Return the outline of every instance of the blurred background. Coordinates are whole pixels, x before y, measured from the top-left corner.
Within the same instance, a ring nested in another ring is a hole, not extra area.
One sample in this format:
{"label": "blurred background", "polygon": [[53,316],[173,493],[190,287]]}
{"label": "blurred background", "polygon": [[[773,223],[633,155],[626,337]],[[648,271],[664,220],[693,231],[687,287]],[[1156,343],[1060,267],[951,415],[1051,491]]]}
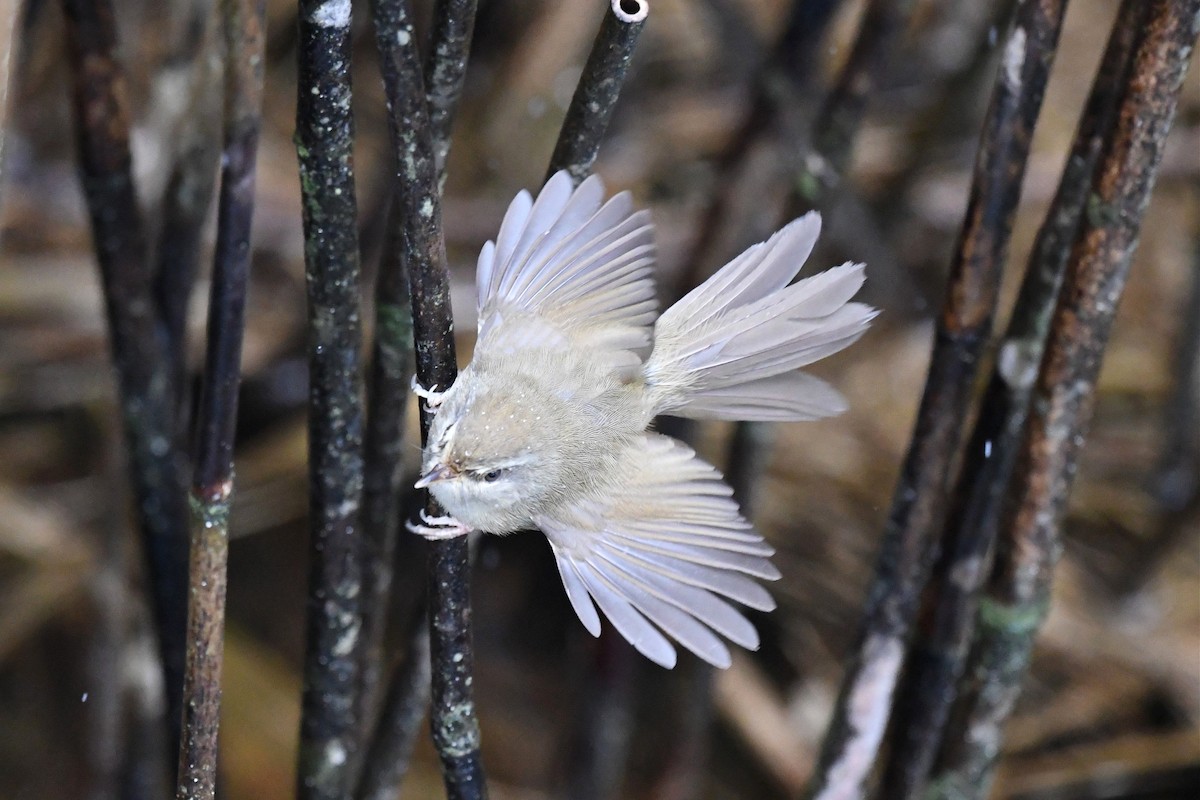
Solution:
{"label": "blurred background", "polygon": [[[854,141],[849,170],[825,206],[827,226],[813,269],[852,259],[869,263],[865,300],[884,311],[864,340],[814,370],[844,391],[852,409],[836,420],[771,427],[766,469],[754,488],[753,520],[779,551],[778,611],[756,617],[765,645],[712,677],[690,659],[672,673],[621,653],[621,643],[591,641],[569,608],[542,536],[522,535],[482,541],[474,578],[476,685],[486,765],[495,798],[561,797],[571,783],[588,698],[602,690],[618,740],[619,798],[677,797],[680,776],[700,768],[704,798],[798,797],[829,718],[923,384],[935,314],[962,213],[1009,2],[918,1]],[[87,798],[128,752],[153,752],[164,744],[142,721],[155,716],[161,691],[127,484],[97,272],[76,167],[60,6],[28,0],[15,33],[0,209],[0,799]],[[1197,355],[1195,283],[1200,276],[1200,75],[1191,70],[1100,380],[1096,411],[1071,503],[1054,601],[1019,708],[1009,727],[995,797],[1200,797],[1200,544],[1197,508],[1199,433],[1172,423],[1193,409],[1200,387],[1179,387],[1180,363]],[[294,792],[306,575],[305,304],[295,146],[296,14],[294,3],[269,0],[266,82],[233,517],[221,749],[225,797],[273,800]],[[784,120],[764,135],[744,125],[763,66],[786,25],[789,0],[655,0],[597,168],[611,190],[630,189],[655,218],[664,299],[690,260],[707,272],[775,228],[806,126],[848,54],[865,3],[843,1],[810,53]],[[582,64],[607,3],[599,0],[483,0],[452,151],[444,210],[462,362],[470,356],[474,258],[517,189],[538,187]],[[121,58],[129,76],[135,169],[148,221],[156,225],[169,169],[181,143],[216,120],[190,100],[186,73],[198,39],[193,3],[122,0],[117,5]],[[1026,176],[1005,286],[1009,302],[1058,176],[1117,5],[1114,0],[1071,3]],[[381,244],[390,155],[375,48],[365,3],[356,11],[355,88],[358,187],[364,272],[372,276]],[[422,581],[422,544],[406,534],[399,553],[395,615],[403,619]],[[442,791],[436,760],[423,735],[403,797],[438,797]],[[192,297],[190,365],[200,367],[207,286],[202,277]],[[724,464],[730,430],[716,423],[698,431],[698,450]],[[692,252],[714,196],[732,197],[721,230]],[[734,140],[750,131],[752,143],[733,169],[721,165]],[[695,714],[711,720],[711,740],[691,740]],[[712,682],[712,708],[697,700]],[[410,468],[418,457],[414,417]]]}

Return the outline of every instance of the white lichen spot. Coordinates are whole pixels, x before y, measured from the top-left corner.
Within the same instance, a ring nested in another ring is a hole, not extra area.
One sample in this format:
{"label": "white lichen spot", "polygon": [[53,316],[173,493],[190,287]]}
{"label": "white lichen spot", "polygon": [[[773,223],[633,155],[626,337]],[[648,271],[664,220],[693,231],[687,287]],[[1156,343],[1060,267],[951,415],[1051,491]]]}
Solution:
{"label": "white lichen spot", "polygon": [[340,742],[332,741],[327,744],[325,750],[325,755],[327,763],[334,766],[341,766],[347,761],[347,753],[345,748]]}
{"label": "white lichen spot", "polygon": [[997,368],[1000,375],[1009,386],[1015,389],[1029,389],[1037,378],[1039,349],[1036,343],[1023,340],[1008,341],[1001,347],[997,361]]}
{"label": "white lichen spot", "polygon": [[403,29],[397,32],[397,44],[400,46],[407,46],[411,40],[411,35],[409,31],[405,29]]}
{"label": "white lichen spot", "polygon": [[321,27],[346,27],[350,24],[351,16],[351,0],[327,0],[314,10],[310,17],[311,22]]}
{"label": "white lichen spot", "polygon": [[420,208],[420,215],[423,217],[428,218],[432,216],[433,212],[433,207],[432,200],[428,197],[424,199]]}
{"label": "white lichen spot", "polygon": [[1023,28],[1017,27],[1013,31],[1006,45],[1003,60],[1003,65],[1005,80],[1010,91],[1015,92],[1019,91],[1021,80],[1021,71],[1024,63],[1026,52],[1026,34]]}

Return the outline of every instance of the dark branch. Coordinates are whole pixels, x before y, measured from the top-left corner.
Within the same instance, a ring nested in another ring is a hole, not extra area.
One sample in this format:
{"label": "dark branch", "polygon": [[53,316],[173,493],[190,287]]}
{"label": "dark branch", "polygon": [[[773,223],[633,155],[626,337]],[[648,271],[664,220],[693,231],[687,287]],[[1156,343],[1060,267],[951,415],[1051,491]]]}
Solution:
{"label": "dark branch", "polygon": [[[363,664],[360,702],[364,737],[372,731],[383,653],[383,640],[391,589],[400,515],[400,473],[404,448],[404,413],[408,402],[413,346],[412,315],[401,199],[393,198],[388,209],[386,234],[375,291],[375,334],[369,392],[365,459],[363,599]],[[440,185],[444,184],[452,123],[464,81],[476,9],[475,0],[442,0],[437,6],[433,37],[426,61],[426,73],[431,75],[428,99]],[[390,688],[387,702],[428,704],[427,691],[408,698]],[[379,755],[397,775],[403,775],[408,759],[397,753],[390,757],[384,753]],[[384,714],[412,713],[390,709]],[[379,753],[379,747],[372,744],[371,753]]]}
{"label": "dark branch", "polygon": [[581,182],[591,171],[602,140],[610,122],[640,33],[649,12],[647,0],[611,0],[610,7],[604,18],[587,60],[568,109],[546,175],[546,179],[561,170],[567,170],[575,183]]}
{"label": "dark branch", "polygon": [[1125,0],[1115,23],[1056,193],[1033,247],[1020,293],[967,450],[943,537],[943,553],[936,569],[927,603],[935,603],[931,628],[914,648],[892,724],[898,738],[881,785],[884,798],[919,798],[937,752],[973,630],[977,594],[987,576],[1002,504],[1028,413],[1033,384],[1075,233],[1084,210],[1089,183],[1102,143],[1111,132],[1120,91],[1128,72],[1134,34],[1141,22],[1143,0]]}
{"label": "dark branch", "polygon": [[146,239],[132,175],[129,145],[129,110],[124,77],[113,55],[116,44],[112,7],[108,0],[64,0],[69,47],[74,75],[75,121],[83,186],[90,215],[101,276],[138,519],[147,563],[154,616],[165,677],[169,742],[176,747],[185,651],[188,545],[184,485],[175,444],[175,397],[167,362],[162,328],[156,312]]}
{"label": "dark branch", "polygon": [[929,372],[910,447],[902,468],[868,600],[864,622],[850,660],[811,789],[815,798],[860,796],[876,761],[908,640],[946,513],[979,361],[990,332],[1001,275],[1031,139],[1062,22],[1065,0],[1031,0],[1018,7],[995,84],[981,139],[967,211],[950,274],[945,303],[938,322]]}
{"label": "dark branch", "polygon": [[243,0],[221,4],[225,51],[225,98],[222,172],[218,212],[218,228],[210,300],[205,374],[198,411],[194,475],[190,494],[191,538],[188,635],[181,745],[179,755],[176,800],[210,800],[215,794],[228,550],[228,519],[233,487],[233,454],[247,285],[251,254],[250,239],[254,200],[255,168],[261,116],[265,30],[265,0]]}
{"label": "dark branch", "polygon": [[[448,388],[457,376],[448,272],[442,227],[438,172],[421,69],[413,33],[411,11],[407,0],[375,0],[373,11],[386,93],[390,107],[389,126],[399,172],[398,198],[409,267],[417,378],[426,387]],[[470,574],[467,538],[462,537],[431,543],[428,569],[432,675],[432,729],[434,742],[441,759],[447,793],[451,799],[486,797],[472,687],[473,659],[470,631]],[[426,437],[433,414],[423,407],[421,419],[422,439]],[[444,513],[430,497],[425,508],[437,516]]]}
{"label": "dark branch", "polygon": [[304,800],[339,800],[348,794],[359,732],[356,697],[359,681],[361,560],[358,517],[363,487],[361,333],[355,187],[353,178],[350,67],[351,17],[349,0],[301,0],[299,18],[299,68],[296,142],[300,165],[309,320],[309,451],[311,538],[307,630],[299,760],[299,796]]}
{"label": "dark branch", "polygon": [[1178,100],[1183,80],[1200,26],[1200,0],[1154,0],[1145,4],[1145,20],[1137,30],[1132,67],[1119,104],[1115,133],[1104,142],[1081,225],[1072,247],[1062,292],[1050,323],[1050,333],[1033,392],[1029,425],[1022,437],[998,535],[996,563],[979,607],[978,627],[965,674],[969,676],[954,713],[937,774],[931,785],[935,797],[984,798],[1002,739],[1002,727],[1011,712],[1027,670],[1035,636],[1048,610],[1054,567],[1063,547],[1060,528],[1094,400],[1095,383]]}

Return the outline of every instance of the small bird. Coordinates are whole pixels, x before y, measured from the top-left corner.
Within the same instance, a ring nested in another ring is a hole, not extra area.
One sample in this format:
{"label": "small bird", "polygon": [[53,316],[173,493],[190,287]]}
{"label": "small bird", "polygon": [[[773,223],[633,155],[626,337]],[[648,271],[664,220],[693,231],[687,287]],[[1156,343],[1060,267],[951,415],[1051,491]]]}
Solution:
{"label": "small bird", "polygon": [[791,284],[819,237],[820,216],[810,212],[736,258],[656,318],[654,247],[648,211],[635,211],[628,192],[604,201],[604,184],[593,175],[574,188],[568,173],[558,172],[534,199],[524,190],[511,202],[496,238],[483,246],[477,265],[478,338],[471,363],[444,392],[414,387],[434,411],[417,488],[426,487],[449,514],[409,526],[429,538],[450,538],[475,530],[499,535],[536,527],[548,538],[570,603],[589,633],[600,635],[598,608],[636,649],[664,668],[675,666],[675,641],[718,668],[732,663],[725,640],[756,650],[759,634],[732,602],[768,612],[776,604],[758,581],[781,577],[769,558],[774,552],[743,517],[720,473],[677,440],[648,430],[656,416],[755,421],[811,420],[841,413],[847,404],[834,387],[798,369],[849,346],[864,333],[876,311],[851,299],[865,281],[863,264],[846,263]]}

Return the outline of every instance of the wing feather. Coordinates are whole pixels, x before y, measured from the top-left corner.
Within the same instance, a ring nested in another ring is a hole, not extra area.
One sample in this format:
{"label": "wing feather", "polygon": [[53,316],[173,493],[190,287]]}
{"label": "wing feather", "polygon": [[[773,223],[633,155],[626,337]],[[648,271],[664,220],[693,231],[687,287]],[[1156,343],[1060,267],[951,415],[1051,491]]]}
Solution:
{"label": "wing feather", "polygon": [[480,347],[516,348],[580,346],[589,348],[621,372],[641,363],[640,352],[646,349],[657,308],[653,276],[653,229],[647,212],[634,212],[631,196],[623,192],[603,203],[604,186],[594,175],[575,188],[567,172],[556,173],[535,199],[523,190],[513,199],[494,243],[485,244],[478,259],[476,276]]}
{"label": "wing feather", "polygon": [[595,605],[636,648],[664,667],[674,662],[674,649],[663,633],[714,666],[725,667],[730,663],[729,651],[719,637],[753,650],[760,639],[752,624],[730,601],[767,611],[775,606],[770,596],[753,578],[775,580],[781,575],[768,558],[774,551],[742,518],[718,472],[697,458],[692,449],[667,437],[648,432],[628,447],[619,472],[623,477],[617,485],[606,487],[603,498],[591,498],[535,519],[551,543],[570,601],[589,632],[598,630]]}

